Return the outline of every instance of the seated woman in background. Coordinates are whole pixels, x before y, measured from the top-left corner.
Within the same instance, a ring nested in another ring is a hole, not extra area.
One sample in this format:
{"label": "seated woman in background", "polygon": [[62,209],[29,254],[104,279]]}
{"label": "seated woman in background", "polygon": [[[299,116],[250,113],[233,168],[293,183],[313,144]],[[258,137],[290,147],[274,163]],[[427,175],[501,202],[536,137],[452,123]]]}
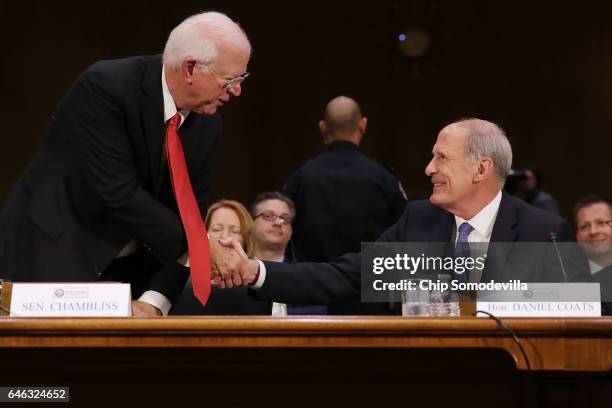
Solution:
{"label": "seated woman in background", "polygon": [[[191,279],[189,279],[185,287],[170,311],[170,315],[270,315],[272,306],[270,302],[254,300],[248,293],[248,288],[242,287],[221,290],[213,287],[206,306],[202,306],[193,293]],[[253,221],[249,213],[243,205],[236,201],[223,199],[213,204],[208,210],[205,222],[210,241],[216,240],[230,236],[241,244],[248,257],[252,256],[254,248],[252,239]]]}

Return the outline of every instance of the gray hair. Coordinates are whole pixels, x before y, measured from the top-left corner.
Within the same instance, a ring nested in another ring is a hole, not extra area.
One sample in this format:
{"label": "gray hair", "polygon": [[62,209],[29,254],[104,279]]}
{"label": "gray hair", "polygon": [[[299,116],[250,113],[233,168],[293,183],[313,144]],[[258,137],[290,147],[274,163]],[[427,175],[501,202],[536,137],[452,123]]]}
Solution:
{"label": "gray hair", "polygon": [[178,69],[186,57],[191,57],[200,63],[202,71],[207,72],[217,63],[219,55],[218,45],[222,42],[229,47],[251,51],[251,45],[245,33],[238,24],[222,13],[214,12],[204,12],[189,17],[172,30],[166,43],[163,55],[163,61],[164,65]]}
{"label": "gray hair", "polygon": [[470,118],[461,120],[452,124],[451,126],[457,126],[466,132],[467,138],[467,151],[468,157],[471,162],[475,162],[483,157],[488,157],[492,159],[495,173],[500,182],[504,182],[509,174],[512,163],[512,149],[509,141],[504,131],[497,125],[488,121],[476,118]]}
{"label": "gray hair", "polygon": [[295,205],[292,199],[285,195],[277,191],[270,192],[266,192],[262,193],[255,199],[250,208],[251,214],[253,218],[257,215],[257,208],[259,204],[265,201],[272,200],[278,200],[286,203],[290,211],[290,217],[295,218],[296,211]]}

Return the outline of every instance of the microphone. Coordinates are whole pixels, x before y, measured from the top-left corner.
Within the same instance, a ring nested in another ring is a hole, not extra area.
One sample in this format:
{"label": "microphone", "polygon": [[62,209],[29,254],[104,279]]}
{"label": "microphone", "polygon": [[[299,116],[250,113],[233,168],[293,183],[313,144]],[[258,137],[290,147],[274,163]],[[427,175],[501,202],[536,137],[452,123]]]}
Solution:
{"label": "microphone", "polygon": [[552,232],[551,231],[548,235],[548,239],[552,242],[555,248],[556,252],[561,268],[561,269],[563,276],[564,282],[568,281],[566,272],[562,258],[560,254],[560,253],[557,242],[558,238],[556,233]]}

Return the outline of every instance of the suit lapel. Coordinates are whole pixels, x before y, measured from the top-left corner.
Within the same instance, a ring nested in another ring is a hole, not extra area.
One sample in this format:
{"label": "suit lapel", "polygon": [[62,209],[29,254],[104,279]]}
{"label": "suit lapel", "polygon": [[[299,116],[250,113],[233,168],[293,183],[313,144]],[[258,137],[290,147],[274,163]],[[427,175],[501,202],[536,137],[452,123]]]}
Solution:
{"label": "suit lapel", "polygon": [[[508,261],[512,248],[512,243],[517,240],[517,222],[516,209],[510,196],[504,191],[502,194],[502,198],[491,236],[490,242],[493,243],[488,250],[485,270],[486,280],[500,280],[504,279],[503,272]],[[485,282],[485,276],[481,279]],[[502,243],[496,245],[495,243]]]}
{"label": "suit lapel", "polygon": [[429,241],[435,247],[430,247],[428,252],[433,256],[445,257],[452,253],[452,248],[454,248],[454,242],[452,242],[452,238],[455,226],[455,219],[453,215],[445,211],[443,215],[439,219],[432,227],[431,229]]}
{"label": "suit lapel", "polygon": [[163,100],[161,79],[162,65],[160,57],[156,57],[149,65],[145,74],[142,84],[144,95],[143,104],[143,123],[150,160],[149,165],[152,183],[156,195],[158,195],[161,183],[162,159],[165,137],[164,132],[165,128],[163,119]]}
{"label": "suit lapel", "polygon": [[444,211],[444,213],[433,226],[431,230],[430,242],[447,242],[451,240],[454,229],[455,220],[453,215],[451,213]]}
{"label": "suit lapel", "polygon": [[490,240],[492,242],[514,242],[517,238],[517,231],[516,226],[517,222],[516,209],[510,196],[505,192],[502,193],[502,198]]}

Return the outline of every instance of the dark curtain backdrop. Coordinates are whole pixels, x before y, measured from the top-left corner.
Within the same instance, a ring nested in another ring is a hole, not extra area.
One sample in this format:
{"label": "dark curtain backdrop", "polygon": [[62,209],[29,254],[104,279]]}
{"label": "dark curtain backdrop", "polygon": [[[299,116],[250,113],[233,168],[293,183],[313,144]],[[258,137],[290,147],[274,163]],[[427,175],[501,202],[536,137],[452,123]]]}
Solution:
{"label": "dark curtain backdrop", "polygon": [[[0,75],[3,128],[1,142],[0,200],[4,197],[40,144],[46,125],[63,93],[83,70],[95,60],[161,52],[169,31],[186,16],[205,9],[221,10],[242,24],[253,42],[252,77],[244,84],[242,96],[223,108],[225,133],[217,161],[211,200],[226,197],[248,202],[259,192],[279,188],[296,167],[323,149],[316,125],[328,100],[341,93],[357,99],[369,119],[369,130],[362,147],[368,155],[394,168],[413,197],[426,197],[431,187],[424,173],[436,135],[444,124],[462,117],[476,116],[497,122],[506,130],[514,146],[515,168],[528,163],[539,163],[544,175],[544,188],[557,198],[566,218],[576,198],[591,192],[612,195],[610,162],[612,126],[612,2],[502,1],[365,0],[361,1],[175,1],[164,5],[153,1],[119,1],[101,0],[93,2],[75,1],[0,2],[2,59]],[[420,26],[431,35],[431,49],[421,58],[413,61],[399,55],[396,36],[403,27]]]}

